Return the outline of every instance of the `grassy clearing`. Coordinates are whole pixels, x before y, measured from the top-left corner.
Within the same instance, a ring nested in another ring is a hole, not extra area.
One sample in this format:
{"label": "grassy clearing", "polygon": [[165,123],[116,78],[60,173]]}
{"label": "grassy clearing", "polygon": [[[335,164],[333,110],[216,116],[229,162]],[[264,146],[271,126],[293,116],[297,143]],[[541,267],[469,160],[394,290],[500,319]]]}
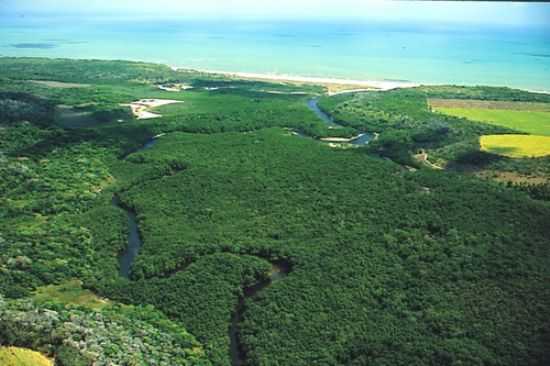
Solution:
{"label": "grassy clearing", "polygon": [[457,117],[461,117],[494,125],[505,127],[522,132],[538,135],[550,136],[550,112],[544,111],[521,111],[502,109],[468,108],[435,108],[438,112]]}
{"label": "grassy clearing", "polygon": [[540,157],[550,155],[550,136],[511,135],[489,135],[487,136],[482,136],[480,140],[481,150],[500,155],[514,158],[535,157]]}
{"label": "grassy clearing", "polygon": [[531,173],[531,175],[522,174],[517,172],[509,171],[487,170],[482,170],[475,173],[475,175],[481,178],[486,179],[491,179],[499,182],[506,183],[520,184],[537,185],[541,185],[550,183],[550,177],[544,174],[540,175],[535,174]]}
{"label": "grassy clearing", "polygon": [[37,302],[45,302],[52,301],[61,303],[67,305],[77,305],[92,309],[100,309],[111,304],[110,302],[99,297],[90,291],[82,288],[82,284],[80,280],[71,280],[62,284],[46,286],[38,288],[34,297]]}
{"label": "grassy clearing", "polygon": [[523,111],[550,111],[550,103],[530,102],[504,101],[475,100],[467,99],[450,99],[430,98],[428,102],[431,108],[435,109],[444,108],[465,108],[469,109],[473,108],[486,109],[510,110]]}
{"label": "grassy clearing", "polygon": [[41,354],[37,352],[26,349],[14,347],[0,347],[0,365],[5,366],[53,366],[53,362]]}

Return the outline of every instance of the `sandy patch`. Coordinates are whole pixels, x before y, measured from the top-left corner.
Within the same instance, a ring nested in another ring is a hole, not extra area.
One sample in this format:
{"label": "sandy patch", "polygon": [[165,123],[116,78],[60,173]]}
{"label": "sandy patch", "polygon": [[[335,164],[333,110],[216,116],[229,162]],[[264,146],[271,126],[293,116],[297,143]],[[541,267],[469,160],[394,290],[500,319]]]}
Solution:
{"label": "sandy patch", "polygon": [[166,105],[177,103],[183,103],[183,101],[172,100],[162,99],[143,99],[138,101],[127,104],[123,104],[120,106],[128,106],[132,109],[132,114],[139,120],[159,118],[163,116],[160,114],[149,111],[154,108],[160,107]]}
{"label": "sandy patch", "polygon": [[186,84],[176,83],[177,84],[173,84],[157,85],[160,90],[171,92],[180,92],[186,90],[193,89],[193,87],[191,86]]}
{"label": "sandy patch", "polygon": [[324,138],[319,139],[324,142],[335,143],[348,143],[352,141],[354,139],[350,138],[332,137],[328,137]]}
{"label": "sandy patch", "polygon": [[88,84],[84,84],[70,83],[55,81],[30,80],[29,79],[30,82],[52,88],[68,89],[73,88],[86,88],[91,86]]}
{"label": "sandy patch", "polygon": [[420,152],[420,153],[413,156],[414,159],[419,162],[435,170],[443,170],[445,169],[440,166],[436,165],[429,161],[429,155],[425,152]]}
{"label": "sandy patch", "polygon": [[356,136],[350,137],[352,138],[334,137],[330,137],[320,138],[320,140],[324,142],[335,143],[351,143],[359,139],[365,135],[364,133],[363,133]]}

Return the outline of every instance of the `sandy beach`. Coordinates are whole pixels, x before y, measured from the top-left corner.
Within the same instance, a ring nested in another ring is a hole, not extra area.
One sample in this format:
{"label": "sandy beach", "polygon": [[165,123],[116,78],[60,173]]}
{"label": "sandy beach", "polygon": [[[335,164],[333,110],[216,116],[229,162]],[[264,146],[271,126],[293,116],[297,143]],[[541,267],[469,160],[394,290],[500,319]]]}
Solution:
{"label": "sandy beach", "polygon": [[[280,74],[269,74],[242,72],[233,72],[214,70],[197,69],[194,71],[210,74],[220,75],[231,78],[239,79],[263,81],[302,84],[307,84],[322,85],[326,87],[329,95],[333,95],[352,92],[378,90],[382,91],[400,88],[408,88],[420,86],[419,84],[407,81],[387,80],[357,80],[334,78],[314,77],[310,77]],[[172,70],[190,70],[182,67],[176,67],[172,66]]]}
{"label": "sandy beach", "polygon": [[[455,85],[473,86],[478,84],[458,83],[435,84],[429,83],[419,83],[403,80],[362,80],[346,79],[326,77],[310,77],[295,75],[268,73],[236,72],[205,69],[200,69],[185,67],[169,66],[173,71],[193,71],[215,75],[219,75],[235,79],[239,79],[260,81],[299,84],[321,85],[326,87],[329,96],[347,93],[367,91],[385,91],[404,88],[411,88],[426,85]],[[533,93],[546,94],[550,94],[550,90],[515,87],[512,88]]]}

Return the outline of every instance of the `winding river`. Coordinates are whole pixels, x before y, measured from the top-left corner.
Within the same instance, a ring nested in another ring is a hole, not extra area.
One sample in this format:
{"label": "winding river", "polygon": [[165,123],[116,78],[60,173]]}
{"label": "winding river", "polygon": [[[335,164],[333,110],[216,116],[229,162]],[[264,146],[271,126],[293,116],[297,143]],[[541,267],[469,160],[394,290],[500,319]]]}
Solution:
{"label": "winding river", "polygon": [[[267,278],[251,286],[243,288],[243,294],[240,298],[232,316],[229,330],[231,362],[233,366],[243,366],[246,362],[246,352],[239,338],[239,327],[243,319],[243,315],[246,309],[245,304],[246,299],[254,297],[260,292],[271,285],[275,282],[282,279],[288,275],[292,268],[288,262],[280,261],[276,262],[272,262],[272,268]],[[120,268],[120,276],[129,279],[130,277],[132,265],[136,258],[142,245],[136,213],[122,203],[119,197],[115,195],[112,200],[112,204],[116,207],[126,212],[128,219],[128,245],[126,249],[119,258]],[[332,117],[319,108],[317,99],[314,98],[307,101],[308,108],[315,113],[317,117],[327,124],[331,128],[335,129],[345,127],[335,122]],[[373,135],[366,133],[362,133],[357,136],[346,141],[354,145],[366,145],[372,140]],[[121,158],[124,158],[131,154],[151,148],[156,144],[156,138],[152,138],[139,148],[129,152]]]}
{"label": "winding river", "polygon": [[[345,126],[339,124],[334,121],[333,117],[326,113],[319,107],[317,98],[313,98],[308,100],[307,105],[309,109],[315,113],[315,115],[325,123],[326,123],[329,128],[337,129],[338,128],[344,128]],[[349,143],[356,146],[365,145],[369,144],[374,138],[374,135],[366,132],[362,132],[356,136],[349,139],[335,138],[326,138],[322,141],[329,142],[344,142]]]}
{"label": "winding river", "polygon": [[136,215],[133,211],[124,206],[121,202],[118,196],[114,196],[112,200],[113,205],[120,209],[124,210],[126,212],[128,220],[128,246],[119,259],[120,269],[120,275],[125,278],[129,279],[132,265],[139,252],[142,245],[142,241],[140,235]]}
{"label": "winding river", "polygon": [[239,334],[239,328],[240,324],[243,319],[243,315],[246,309],[245,306],[245,299],[255,297],[259,292],[273,284],[275,282],[284,278],[290,273],[292,269],[289,263],[284,261],[272,262],[272,268],[268,277],[268,278],[253,285],[243,289],[243,295],[239,300],[232,317],[229,332],[230,342],[231,362],[232,366],[241,366],[245,364],[246,358],[246,353],[240,341]]}
{"label": "winding river", "polygon": [[[128,245],[126,249],[119,258],[120,270],[119,274],[123,277],[128,279],[130,277],[131,267],[134,261],[137,256],[142,245],[142,242],[139,231],[136,214],[130,209],[124,205],[122,203],[117,195],[113,195],[112,204],[116,207],[126,212],[128,219]],[[156,144],[156,138],[150,138],[143,146],[124,155],[125,157],[131,154],[151,148]]]}
{"label": "winding river", "polygon": [[[243,296],[240,297],[232,316],[229,330],[231,362],[233,366],[240,366],[245,364],[246,357],[246,353],[239,339],[239,327],[242,320],[245,309],[245,299],[256,296],[259,292],[268,287],[273,283],[287,276],[292,269],[290,263],[285,261],[271,262],[272,268],[267,278],[243,289]],[[136,213],[121,202],[120,198],[115,194],[112,200],[112,204],[116,207],[126,212],[128,219],[128,245],[126,249],[119,258],[120,268],[120,276],[129,279],[132,265],[143,243],[141,239]],[[157,139],[153,138],[146,143],[141,147],[125,155],[125,157],[132,153],[134,153],[148,149],[154,146]]]}

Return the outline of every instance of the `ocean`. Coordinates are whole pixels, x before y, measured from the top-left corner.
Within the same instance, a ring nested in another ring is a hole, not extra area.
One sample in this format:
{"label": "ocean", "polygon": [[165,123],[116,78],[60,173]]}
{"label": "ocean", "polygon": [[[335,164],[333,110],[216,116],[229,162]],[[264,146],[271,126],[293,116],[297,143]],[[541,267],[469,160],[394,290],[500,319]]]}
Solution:
{"label": "ocean", "polygon": [[91,59],[121,59],[147,61],[194,69],[339,78],[359,80],[399,80],[431,84],[491,85],[550,91],[550,27],[486,26],[452,23],[410,24],[383,22],[274,21],[264,22],[222,20],[214,21],[166,20],[98,20],[63,17],[35,18],[0,18],[0,56],[34,56]]}

